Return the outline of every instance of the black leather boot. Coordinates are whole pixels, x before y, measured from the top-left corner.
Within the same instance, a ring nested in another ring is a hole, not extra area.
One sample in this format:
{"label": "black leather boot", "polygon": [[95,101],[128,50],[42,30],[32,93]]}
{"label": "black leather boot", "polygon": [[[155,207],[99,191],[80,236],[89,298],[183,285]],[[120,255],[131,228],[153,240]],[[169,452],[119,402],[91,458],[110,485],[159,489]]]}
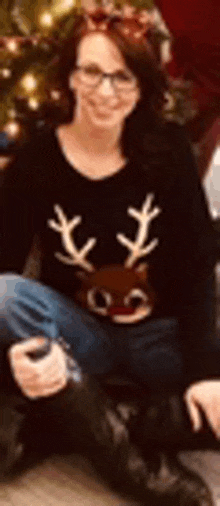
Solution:
{"label": "black leather boot", "polygon": [[[95,379],[83,373],[62,342],[64,348],[66,352],[68,369],[68,386],[61,392],[48,398],[43,398],[36,401],[28,401],[29,410],[26,414],[20,434],[23,443],[26,448],[47,442],[48,452],[70,453],[75,452],[80,453],[89,458],[99,475],[115,490],[122,494],[140,502],[144,505],[161,506],[213,506],[212,500],[209,491],[203,482],[196,474],[186,470],[172,457],[159,447],[155,447],[153,452],[146,453],[146,447],[134,443],[130,435],[130,426],[134,427],[139,416],[139,407],[131,413],[130,417],[123,414],[110,398],[104,392]],[[152,433],[152,428],[149,422],[148,430]]]}
{"label": "black leather boot", "polygon": [[[76,361],[72,358],[66,345],[61,339],[61,344],[66,352],[68,365],[69,379],[67,387],[61,392],[49,398],[38,401],[39,407],[38,413],[43,413],[42,420],[47,420],[46,425],[47,440],[50,433],[52,441],[56,441],[56,449],[61,452],[78,452],[89,458],[99,475],[115,490],[140,502],[144,505],[163,506],[212,506],[213,502],[209,491],[201,478],[183,466],[176,457],[178,449],[179,436],[185,436],[185,445],[190,446],[193,436],[181,395],[176,397],[168,393],[164,402],[164,395],[150,400],[146,411],[136,402],[124,409],[105,394],[98,381],[82,372]],[[133,437],[134,430],[143,435],[142,444],[136,443]],[[160,427],[150,415],[155,407],[160,421]],[[157,444],[153,444],[152,434],[156,434]],[[145,441],[151,441],[146,452]],[[141,431],[140,419],[145,429]]]}

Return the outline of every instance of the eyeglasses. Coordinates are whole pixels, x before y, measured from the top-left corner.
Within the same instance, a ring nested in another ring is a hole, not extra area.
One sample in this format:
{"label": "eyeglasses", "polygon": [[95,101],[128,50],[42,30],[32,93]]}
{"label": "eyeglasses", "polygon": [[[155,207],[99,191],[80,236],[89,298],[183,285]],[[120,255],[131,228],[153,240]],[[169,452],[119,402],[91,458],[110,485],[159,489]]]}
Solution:
{"label": "eyeglasses", "polygon": [[127,71],[120,70],[113,73],[105,73],[101,71],[98,67],[89,65],[84,66],[76,66],[75,68],[82,83],[89,87],[94,88],[98,87],[105,78],[110,79],[112,84],[116,90],[121,91],[131,91],[135,89],[138,83],[138,79]]}

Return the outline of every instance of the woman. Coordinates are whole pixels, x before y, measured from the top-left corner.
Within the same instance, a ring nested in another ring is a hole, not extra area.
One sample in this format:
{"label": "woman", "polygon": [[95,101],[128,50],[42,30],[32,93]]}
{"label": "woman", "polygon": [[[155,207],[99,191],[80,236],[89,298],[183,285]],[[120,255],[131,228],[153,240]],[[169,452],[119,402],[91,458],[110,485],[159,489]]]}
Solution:
{"label": "woman", "polygon": [[[67,381],[65,357],[56,339],[61,335],[70,345],[74,356],[84,371],[102,380],[116,371],[151,391],[185,388],[185,398],[195,430],[201,428],[200,407],[204,411],[215,434],[219,436],[219,348],[214,336],[213,313],[213,271],[216,260],[215,239],[191,150],[182,128],[162,120],[163,95],[168,88],[167,80],[153,54],[153,48],[147,38],[136,39],[123,33],[124,21],[112,17],[105,28],[93,17],[96,28],[91,29],[86,17],[82,15],[76,22],[72,36],[64,46],[61,56],[63,85],[67,83],[74,97],[72,115],[69,122],[31,141],[7,170],[1,192],[1,331],[2,346],[9,347],[8,356],[13,378],[28,399],[44,398],[63,390]],[[42,248],[42,269],[38,282],[22,277],[24,265],[35,232],[40,237]],[[48,355],[36,363],[27,354],[41,347],[46,336],[55,340]]]}

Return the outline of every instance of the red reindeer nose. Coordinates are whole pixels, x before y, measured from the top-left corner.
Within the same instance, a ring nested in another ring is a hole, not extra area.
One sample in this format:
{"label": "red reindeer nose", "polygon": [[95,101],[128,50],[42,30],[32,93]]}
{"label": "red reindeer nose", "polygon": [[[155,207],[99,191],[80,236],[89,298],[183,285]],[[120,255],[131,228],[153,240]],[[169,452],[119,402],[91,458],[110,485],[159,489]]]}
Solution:
{"label": "red reindeer nose", "polygon": [[114,306],[109,308],[109,312],[110,316],[119,315],[117,314],[126,315],[133,314],[134,312],[134,308],[121,306]]}

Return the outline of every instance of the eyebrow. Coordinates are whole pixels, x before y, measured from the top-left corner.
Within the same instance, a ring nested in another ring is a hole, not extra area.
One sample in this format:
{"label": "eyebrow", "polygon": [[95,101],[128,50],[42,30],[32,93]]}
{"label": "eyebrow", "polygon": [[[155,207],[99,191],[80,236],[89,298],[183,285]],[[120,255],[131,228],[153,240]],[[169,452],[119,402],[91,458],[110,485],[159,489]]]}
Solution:
{"label": "eyebrow", "polygon": [[[81,61],[80,65],[89,65],[98,67],[102,72],[105,72],[104,69],[101,68],[99,64],[100,63],[98,63],[94,61],[88,60],[86,60],[82,62]],[[113,71],[113,73],[121,71],[130,72],[128,71],[130,70],[125,67],[121,67],[116,69]],[[79,64],[78,62],[77,64]]]}

